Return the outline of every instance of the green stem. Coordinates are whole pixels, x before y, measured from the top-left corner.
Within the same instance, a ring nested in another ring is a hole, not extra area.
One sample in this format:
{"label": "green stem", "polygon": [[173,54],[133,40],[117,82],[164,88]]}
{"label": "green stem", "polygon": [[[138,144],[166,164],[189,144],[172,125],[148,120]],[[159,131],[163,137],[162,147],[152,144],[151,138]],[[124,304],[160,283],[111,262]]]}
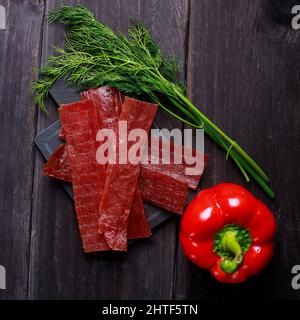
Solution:
{"label": "green stem", "polygon": [[[219,145],[224,151],[228,151],[228,147],[221,138],[216,135],[214,131],[209,128],[211,127],[206,127],[206,132],[213,141]],[[229,153],[230,157],[231,157],[243,175],[247,182],[250,182],[250,179],[244,168],[241,163],[241,161],[239,161],[234,153],[230,152]]]}
{"label": "green stem", "polygon": [[229,230],[225,232],[221,241],[221,245],[224,251],[230,252],[235,255],[233,259],[224,258],[221,262],[221,268],[227,273],[231,273],[235,272],[242,262],[243,260],[243,255],[241,246],[238,241],[236,235],[237,237],[237,233],[238,232]]}
{"label": "green stem", "polygon": [[226,140],[227,140],[230,145],[240,154],[261,177],[267,184],[270,180],[269,178],[259,166],[242,148],[234,141],[219,128],[208,118],[197,108],[196,108],[190,100],[186,97],[176,88],[174,88],[175,91],[179,98],[197,114],[199,115],[201,120],[203,121],[203,120],[208,124]]}
{"label": "green stem", "polygon": [[[151,94],[150,97],[154,100],[152,101],[156,103],[167,112],[177,119],[192,127],[197,129],[201,129],[202,127],[203,126],[192,123],[180,116],[163,105],[160,101],[156,96],[157,95]],[[185,112],[184,112],[186,115],[190,117],[190,114]],[[174,103],[175,105],[175,102]]]}
{"label": "green stem", "polygon": [[163,105],[158,101],[157,102],[155,101],[157,104],[167,112],[177,119],[190,126],[197,129],[201,129],[202,127],[200,124],[199,126],[197,125],[192,123],[181,117]]}
{"label": "green stem", "polygon": [[[189,110],[185,108],[173,98],[171,97],[169,97],[170,102],[173,104],[187,116],[194,121],[195,120],[191,112],[189,112]],[[200,124],[199,127],[196,123],[193,125],[198,127],[196,128],[203,128],[203,124]]]}
{"label": "green stem", "polygon": [[[245,178],[248,183],[250,180],[248,174],[253,178],[268,195],[271,198],[275,198],[275,195],[273,191],[265,182],[250,166],[246,161],[237,154],[234,150],[230,150],[229,154],[241,171]],[[206,127],[206,131],[210,138],[220,146],[223,150],[228,152],[228,147],[224,142],[221,137],[218,137],[218,135],[208,127]]]}
{"label": "green stem", "polygon": [[[207,134],[211,137],[212,140],[216,143],[223,149],[228,152],[228,153],[236,164],[245,178],[248,183],[250,180],[249,176],[248,176],[243,167],[238,160],[235,155],[232,154],[230,148],[225,143],[222,138],[217,135],[216,132],[207,125],[200,119],[201,125],[197,127],[193,124],[190,124],[193,128],[194,127],[202,129],[203,128]],[[169,97],[169,100],[175,105],[181,108],[182,108],[181,103],[176,101],[175,99]],[[189,124],[186,120],[182,120],[182,121]],[[162,107],[165,109],[163,106]]]}
{"label": "green stem", "polygon": [[242,227],[234,224],[226,225],[216,235],[214,241],[214,253],[218,255],[221,258],[220,265],[223,271],[230,274],[234,272],[239,268],[243,261],[244,256],[251,246],[252,240],[249,230]]}
{"label": "green stem", "polygon": [[[158,98],[157,100],[159,105],[165,110],[171,114],[185,123],[195,128],[204,129],[206,133],[210,136],[212,140],[216,143],[223,149],[228,152],[228,153],[236,164],[245,178],[248,183],[250,179],[240,162],[235,155],[231,152],[230,147],[228,147],[225,143],[222,138],[217,135],[216,132],[207,125],[206,126],[200,118],[199,120],[201,121],[201,125],[197,126],[196,125],[191,123],[175,114],[171,111],[159,103]],[[179,106],[182,111],[182,107],[180,102],[178,102],[174,99],[169,97],[170,102],[177,106],[178,108]],[[194,120],[191,114],[187,115]]]}
{"label": "green stem", "polygon": [[268,195],[271,199],[275,198],[275,194],[273,191],[263,179],[253,170],[247,162],[243,161],[241,157],[234,151],[231,151],[231,153],[235,155],[239,162],[241,162],[246,171],[251,175],[262,188]]}

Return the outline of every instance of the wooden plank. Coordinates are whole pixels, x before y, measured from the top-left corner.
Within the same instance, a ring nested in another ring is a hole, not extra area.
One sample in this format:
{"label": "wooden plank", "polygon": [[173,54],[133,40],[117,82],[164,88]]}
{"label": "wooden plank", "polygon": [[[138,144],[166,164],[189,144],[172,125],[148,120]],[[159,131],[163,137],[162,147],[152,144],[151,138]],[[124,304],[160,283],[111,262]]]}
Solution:
{"label": "wooden plank", "polygon": [[[67,298],[80,299],[123,298],[166,299],[172,296],[174,258],[176,235],[176,217],[156,229],[151,239],[137,241],[132,246],[127,254],[113,253],[104,253],[92,255],[84,255],[82,251],[75,218],[73,205],[58,183],[42,176],[41,171],[43,161],[40,155],[36,153],[35,184],[33,203],[33,225],[34,235],[32,239],[30,277],[30,291],[29,295],[30,299],[59,298]],[[81,4],[85,4],[96,14],[99,19],[117,31],[126,31],[131,19],[140,19],[154,32],[154,36],[163,46],[166,52],[177,56],[183,65],[185,61],[185,46],[188,9],[186,0],[150,1],[142,1],[124,0],[114,1],[107,0],[103,1],[80,1]],[[57,45],[62,44],[63,29],[59,26],[54,25],[46,26],[44,45],[44,58],[52,53],[49,43]],[[38,130],[45,128],[58,116],[53,106],[49,105],[50,111],[49,117],[39,114],[38,121]],[[160,111],[158,120],[165,127],[174,127],[180,125]],[[63,1],[48,1],[47,12],[58,5]]]}
{"label": "wooden plank", "polygon": [[[231,0],[212,1],[208,0],[197,1],[191,0],[191,7],[188,72],[189,97],[215,122],[242,145],[267,171],[272,179],[272,185],[278,197],[275,201],[270,201],[254,183],[247,186],[255,195],[268,204],[277,216],[278,228],[275,256],[269,267],[259,276],[250,280],[244,284],[236,286],[225,286],[217,283],[208,272],[200,269],[188,262],[179,248],[177,266],[178,264],[174,298],[220,299],[257,298],[300,298],[300,292],[291,288],[291,270],[294,264],[299,264],[300,248],[299,220],[297,194],[300,187],[299,179],[300,171],[297,158],[292,150],[299,147],[300,114],[298,106],[299,102],[299,79],[300,65],[298,57],[300,34],[290,28],[289,23],[281,25],[281,19],[274,19],[280,12],[268,17],[268,12],[273,12],[273,8],[263,7],[263,2],[258,0],[239,2]],[[210,153],[210,162],[203,181],[203,187],[208,187],[220,182],[229,181],[246,184],[232,163],[225,163],[223,155],[210,141],[206,140],[206,151]]]}
{"label": "wooden plank", "polygon": [[6,8],[6,30],[0,30],[0,41],[1,45],[0,56],[0,99],[1,111],[0,115],[1,133],[0,174],[1,178],[0,191],[0,241],[1,245],[0,258],[0,264],[6,268],[6,290],[0,290],[0,299],[23,299],[27,298],[31,211],[32,201],[34,145],[36,108],[35,110],[31,88],[35,75],[32,70],[39,65],[41,30],[44,12],[44,4],[37,0],[27,1],[15,1],[1,0],[0,4]]}

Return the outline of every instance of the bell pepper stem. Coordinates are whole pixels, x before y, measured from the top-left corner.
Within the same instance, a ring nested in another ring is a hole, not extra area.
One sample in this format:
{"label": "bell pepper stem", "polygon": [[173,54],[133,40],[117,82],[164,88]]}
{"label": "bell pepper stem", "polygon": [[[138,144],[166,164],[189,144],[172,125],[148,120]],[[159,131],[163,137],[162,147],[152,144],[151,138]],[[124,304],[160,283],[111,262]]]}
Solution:
{"label": "bell pepper stem", "polygon": [[231,273],[235,272],[242,262],[243,260],[243,255],[242,248],[237,239],[237,232],[235,231],[229,230],[224,233],[221,244],[224,251],[227,251],[233,253],[235,258],[231,259],[226,258],[221,261],[221,268],[227,273]]}

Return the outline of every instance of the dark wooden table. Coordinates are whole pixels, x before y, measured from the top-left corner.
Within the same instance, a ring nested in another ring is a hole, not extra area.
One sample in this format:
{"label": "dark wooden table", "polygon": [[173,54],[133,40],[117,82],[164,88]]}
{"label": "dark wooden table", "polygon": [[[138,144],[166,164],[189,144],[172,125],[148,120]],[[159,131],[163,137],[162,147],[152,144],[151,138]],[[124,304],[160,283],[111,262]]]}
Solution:
{"label": "dark wooden table", "polygon": [[[151,240],[136,241],[126,254],[109,253],[88,255],[82,253],[72,202],[59,183],[41,175],[44,160],[34,145],[33,138],[42,130],[59,117],[54,102],[48,101],[49,116],[39,112],[34,102],[31,88],[37,74],[32,69],[42,65],[53,51],[52,45],[63,45],[63,27],[46,23],[47,13],[64,2],[59,0],[0,0],[7,10],[7,29],[0,31],[0,119],[1,123],[0,158],[1,191],[0,196],[0,265],[5,266],[7,274],[7,290],[0,290],[1,299],[105,299],[182,299],[283,298],[300,299],[300,292],[291,288],[291,268],[300,262],[300,219],[299,206],[300,176],[299,161],[300,135],[300,32],[290,27],[289,9],[282,1],[190,0],[108,0],[82,1],[68,0],[69,3],[81,3],[93,10],[99,19],[116,30],[125,31],[133,19],[140,19],[150,28],[166,53],[176,56],[183,66],[181,77],[187,81],[189,97],[222,128],[239,142],[269,173],[277,197],[275,201],[269,200],[257,186],[250,183],[247,187],[274,210],[278,223],[275,256],[268,268],[258,276],[241,285],[231,286],[218,284],[208,272],[192,265],[183,255],[178,242],[179,218],[173,217],[156,229]],[[206,139],[206,150],[212,157],[200,187],[205,188],[224,181],[246,184],[234,166],[214,144]],[[159,122],[165,127],[182,127],[179,123],[160,111]]]}

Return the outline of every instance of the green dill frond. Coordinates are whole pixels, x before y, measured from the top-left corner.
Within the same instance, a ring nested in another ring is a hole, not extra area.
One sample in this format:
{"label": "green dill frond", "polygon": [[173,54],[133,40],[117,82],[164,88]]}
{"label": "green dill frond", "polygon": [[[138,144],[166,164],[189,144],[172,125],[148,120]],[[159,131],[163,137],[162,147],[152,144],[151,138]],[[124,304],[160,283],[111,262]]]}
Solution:
{"label": "green dill frond", "polygon": [[85,7],[81,5],[78,5],[73,7],[71,6],[61,6],[60,8],[56,9],[49,13],[48,18],[49,22],[57,22],[68,25],[74,27],[80,25],[82,25],[82,23],[92,23],[96,22],[94,15]]}
{"label": "green dill frond", "polygon": [[[34,86],[37,101],[40,107],[44,109],[43,100],[47,95],[51,87],[57,79],[64,79],[85,88],[100,86],[104,84],[114,86],[128,94],[138,97],[155,95],[159,92],[174,95],[170,81],[178,85],[176,78],[179,68],[174,59],[167,59],[163,57],[160,49],[145,26],[140,23],[135,23],[129,30],[129,38],[120,33],[116,34],[108,27],[98,22],[90,11],[80,5],[74,7],[64,6],[50,13],[48,18],[52,22],[58,22],[66,24],[69,28],[65,38],[65,49],[56,48],[56,55],[50,58],[46,67],[41,70],[41,77]],[[181,83],[177,90],[184,91]]]}

